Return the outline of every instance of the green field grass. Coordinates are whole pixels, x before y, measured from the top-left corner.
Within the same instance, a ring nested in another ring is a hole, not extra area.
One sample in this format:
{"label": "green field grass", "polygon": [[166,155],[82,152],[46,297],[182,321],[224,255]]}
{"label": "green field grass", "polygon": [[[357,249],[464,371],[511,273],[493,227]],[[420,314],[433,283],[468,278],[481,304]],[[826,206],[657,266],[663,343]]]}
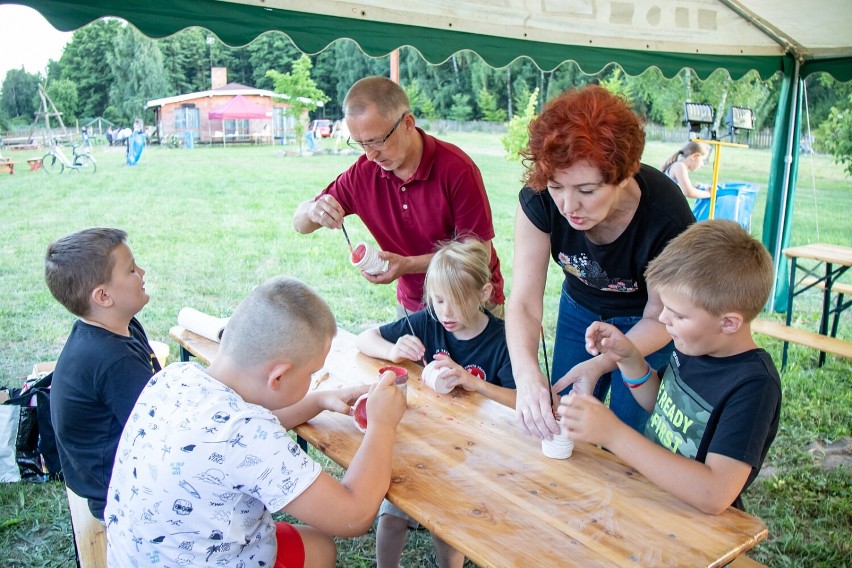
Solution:
{"label": "green field grass", "polygon": [[[0,385],[18,386],[35,362],[57,359],[74,319],[50,295],[43,281],[43,254],[54,238],[90,226],[115,226],[125,229],[138,263],[146,270],[146,287],[152,299],[139,316],[150,338],[170,343],[174,361],[177,347],[167,337],[181,307],[190,306],[215,315],[227,316],[252,287],[271,276],[288,273],[312,285],[328,301],[341,327],[356,333],[373,323],[393,320],[396,302],[392,287],[369,285],[348,263],[348,251],[342,232],[322,231],[306,236],[293,232],[291,219],[296,204],[315,195],[354,160],[354,155],[295,156],[276,145],[191,150],[147,148],[137,168],[124,167],[122,149],[97,147],[98,173],[89,177],[67,172],[55,178],[19,167],[15,176],[0,175]],[[829,355],[827,365],[817,369],[813,350],[792,346],[789,365],[783,376],[784,404],[781,430],[766,462],[768,472],[744,495],[747,509],[767,522],[770,538],[755,549],[753,556],[773,566],[843,566],[852,555],[852,473],[849,466],[822,467],[823,453],[811,444],[828,444],[852,434],[852,363]],[[0,564],[8,566],[73,566],[73,544],[61,485],[0,484]],[[852,183],[828,157],[805,157],[800,165],[791,244],[822,242],[852,245]],[[441,136],[465,148],[481,168],[492,205],[496,233],[495,244],[511,294],[513,221],[522,170],[518,162],[505,160],[498,136],[472,133],[448,133]],[[770,159],[769,151],[724,149],[720,180],[754,182],[761,186],[751,227],[760,236]],[[339,542],[340,566],[374,566],[374,534]],[[414,532],[402,564],[406,566],[435,566],[428,532]],[[817,294],[796,299],[796,324],[815,329],[820,307]],[[559,271],[552,267],[547,286],[545,330],[552,338],[560,283]],[[677,147],[671,144],[649,143],[643,160],[658,167]],[[348,218],[346,224],[352,240],[373,240],[357,219]],[[780,364],[780,343],[758,336],[758,340]],[[846,313],[839,336],[852,340],[852,326]],[[709,166],[694,174],[695,182],[710,182]],[[20,164],[36,153],[5,153]]]}

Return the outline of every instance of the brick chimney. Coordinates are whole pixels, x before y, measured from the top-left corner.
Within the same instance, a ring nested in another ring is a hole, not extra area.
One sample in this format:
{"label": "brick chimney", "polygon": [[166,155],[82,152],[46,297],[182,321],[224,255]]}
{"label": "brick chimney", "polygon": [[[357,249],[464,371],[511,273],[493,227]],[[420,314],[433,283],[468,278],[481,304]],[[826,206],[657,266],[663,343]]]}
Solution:
{"label": "brick chimney", "polygon": [[211,88],[215,90],[216,89],[223,87],[227,84],[227,67],[213,67],[211,70]]}

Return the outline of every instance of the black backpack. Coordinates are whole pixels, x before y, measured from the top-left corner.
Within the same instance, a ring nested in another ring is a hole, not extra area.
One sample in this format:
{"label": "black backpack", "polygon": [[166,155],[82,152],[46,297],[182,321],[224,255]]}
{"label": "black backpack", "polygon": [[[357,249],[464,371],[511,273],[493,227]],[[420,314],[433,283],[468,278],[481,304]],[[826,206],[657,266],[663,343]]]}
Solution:
{"label": "black backpack", "polygon": [[[3,404],[20,406],[20,418],[16,444],[16,458],[22,481],[35,482],[43,482],[49,480],[63,480],[62,473],[50,411],[50,389],[53,373],[51,373],[23,388],[9,390],[10,398]],[[33,396],[36,400],[36,406],[30,406]]]}

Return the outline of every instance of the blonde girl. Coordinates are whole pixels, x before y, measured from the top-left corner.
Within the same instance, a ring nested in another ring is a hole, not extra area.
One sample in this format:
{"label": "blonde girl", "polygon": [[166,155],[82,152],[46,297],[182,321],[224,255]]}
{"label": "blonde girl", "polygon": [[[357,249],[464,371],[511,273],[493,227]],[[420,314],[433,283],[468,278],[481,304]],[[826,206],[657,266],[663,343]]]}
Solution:
{"label": "blonde girl", "polygon": [[[442,244],[431,260],[426,275],[424,288],[426,308],[394,322],[367,330],[357,337],[357,346],[364,354],[398,363],[406,360],[420,362],[437,361],[436,366],[448,368],[444,376],[450,378],[449,386],[479,393],[512,408],[515,404],[515,385],[505,338],[505,323],[484,308],[491,297],[492,289],[488,250],[484,243],[474,238]],[[378,567],[398,566],[406,540],[408,527],[416,528],[417,523],[386,500],[379,511],[376,550]],[[433,534],[438,565],[442,568],[462,568],[465,557]]]}
{"label": "blonde girl", "polygon": [[693,141],[689,141],[666,161],[661,169],[670,178],[677,183],[686,197],[699,198],[709,198],[711,194],[707,190],[698,188],[691,183],[689,172],[697,170],[705,164],[710,149],[708,145]]}

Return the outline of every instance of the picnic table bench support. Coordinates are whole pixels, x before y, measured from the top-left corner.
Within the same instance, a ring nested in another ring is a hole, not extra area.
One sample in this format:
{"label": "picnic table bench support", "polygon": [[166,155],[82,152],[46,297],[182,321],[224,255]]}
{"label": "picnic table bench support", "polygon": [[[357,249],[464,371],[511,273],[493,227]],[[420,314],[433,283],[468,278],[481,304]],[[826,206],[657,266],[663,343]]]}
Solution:
{"label": "picnic table bench support", "polygon": [[[852,301],[843,302],[844,292],[839,285],[838,298],[835,307],[831,308],[831,291],[836,280],[849,269],[849,266],[843,265],[835,267],[830,261],[824,261],[825,271],[823,276],[816,272],[817,268],[805,268],[798,265],[796,256],[791,256],[790,278],[786,319],[786,326],[790,327],[792,322],[793,298],[814,287],[823,288],[822,315],[820,319],[818,334],[828,337],[828,318],[833,314],[832,328],[830,337],[835,338],[838,329],[840,313],[851,305]],[[788,355],[789,341],[785,340],[782,352],[782,371],[786,366]],[[824,366],[826,357],[826,351],[819,350],[818,367]],[[796,279],[797,267],[806,273],[798,282]],[[796,285],[803,285],[800,289],[796,291]]]}
{"label": "picnic table bench support", "polygon": [[77,564],[80,568],[106,568],[106,533],[105,526],[99,520],[92,516],[86,499],[79,496],[70,489],[66,487],[74,541]]}

